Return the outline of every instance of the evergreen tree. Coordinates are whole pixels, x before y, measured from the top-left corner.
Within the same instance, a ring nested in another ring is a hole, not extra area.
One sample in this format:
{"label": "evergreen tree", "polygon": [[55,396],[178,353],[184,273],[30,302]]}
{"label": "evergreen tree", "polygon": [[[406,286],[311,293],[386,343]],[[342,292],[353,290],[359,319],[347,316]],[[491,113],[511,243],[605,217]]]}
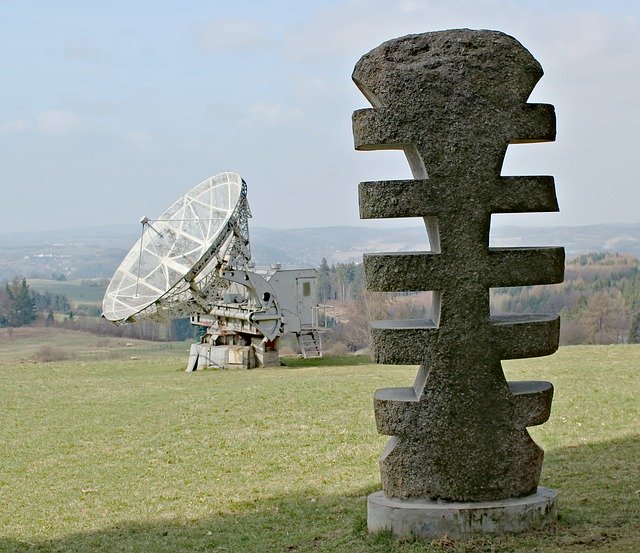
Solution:
{"label": "evergreen tree", "polygon": [[56,294],[53,298],[53,303],[52,307],[55,312],[62,313],[66,313],[71,310],[71,306],[69,300],[65,294]]}
{"label": "evergreen tree", "polygon": [[35,321],[37,317],[35,306],[35,300],[31,294],[25,278],[21,280],[17,276],[10,284],[6,283],[2,303],[2,314],[0,317],[6,325],[13,327],[18,327],[29,324]]}
{"label": "evergreen tree", "polygon": [[13,302],[13,298],[7,282],[4,287],[0,287],[0,326],[9,326],[9,313],[12,308]]}
{"label": "evergreen tree", "polygon": [[194,327],[191,325],[190,318],[186,317],[185,318],[175,319],[171,319],[169,327],[169,338],[173,341],[182,341],[194,339],[195,332],[194,331]]}
{"label": "evergreen tree", "polygon": [[19,314],[19,317],[22,323],[26,325],[30,324],[37,319],[37,313],[35,307],[35,302],[25,278],[22,278],[18,292],[16,295],[16,309]]}
{"label": "evergreen tree", "polygon": [[332,298],[331,273],[326,258],[322,258],[320,266],[318,270],[318,278],[317,282],[319,303],[323,303]]}
{"label": "evergreen tree", "polygon": [[636,313],[631,322],[629,335],[628,339],[628,343],[632,343],[636,344],[640,343],[640,312]]}

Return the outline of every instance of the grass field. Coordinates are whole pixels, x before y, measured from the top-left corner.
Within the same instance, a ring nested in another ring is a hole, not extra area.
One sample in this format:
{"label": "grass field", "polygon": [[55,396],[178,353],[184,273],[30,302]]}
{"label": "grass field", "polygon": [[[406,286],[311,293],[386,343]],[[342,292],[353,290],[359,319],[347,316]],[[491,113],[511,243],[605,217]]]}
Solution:
{"label": "grass field", "polygon": [[0,363],[29,363],[54,360],[100,360],[137,357],[153,358],[170,354],[182,355],[186,364],[190,343],[184,342],[155,342],[125,338],[102,336],[62,328],[44,327],[21,327],[17,328],[0,328]]}
{"label": "grass field", "polygon": [[559,490],[559,523],[550,531],[461,542],[397,541],[387,535],[369,536],[366,531],[366,495],[380,488],[377,460],[386,439],[375,432],[371,396],[377,387],[411,384],[416,368],[371,365],[287,368],[240,372],[224,371],[182,372],[186,360],[182,352],[142,355],[139,359],[85,360],[30,364],[6,360],[0,364],[0,551],[13,552],[178,552],[187,551],[266,552],[508,552],[601,551],[640,552],[640,407],[640,346],[566,347],[550,358],[504,363],[509,379],[549,379],[556,387],[552,419],[531,432],[547,452],[541,484]]}
{"label": "grass field", "polygon": [[48,292],[55,294],[65,294],[74,308],[81,304],[92,305],[102,305],[103,298],[106,290],[106,286],[93,286],[85,284],[83,280],[71,280],[61,281],[45,279],[29,279],[28,284],[30,288],[41,293]]}

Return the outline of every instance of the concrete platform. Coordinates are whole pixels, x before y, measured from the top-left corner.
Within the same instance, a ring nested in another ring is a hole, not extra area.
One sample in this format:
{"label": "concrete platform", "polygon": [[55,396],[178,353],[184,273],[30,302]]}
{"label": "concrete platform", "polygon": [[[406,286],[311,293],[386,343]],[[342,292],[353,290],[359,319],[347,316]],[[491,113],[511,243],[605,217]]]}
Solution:
{"label": "concrete platform", "polygon": [[536,494],[527,497],[485,502],[464,502],[422,501],[388,499],[381,490],[368,496],[368,530],[372,533],[390,529],[396,537],[406,538],[416,536],[434,539],[445,535],[454,539],[466,539],[483,534],[493,534],[518,533],[530,530],[543,528],[557,521],[557,491],[539,486]]}

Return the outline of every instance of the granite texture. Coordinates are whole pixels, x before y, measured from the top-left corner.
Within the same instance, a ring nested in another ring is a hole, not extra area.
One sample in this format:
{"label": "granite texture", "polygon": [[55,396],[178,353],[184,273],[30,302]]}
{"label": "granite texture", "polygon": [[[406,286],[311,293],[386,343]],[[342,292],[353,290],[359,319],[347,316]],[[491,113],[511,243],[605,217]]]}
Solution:
{"label": "granite texture", "polygon": [[555,315],[491,316],[489,304],[489,288],[563,282],[564,254],[563,248],[488,248],[491,213],[557,211],[554,181],[551,176],[501,177],[502,165],[508,144],[555,140],[555,116],[553,105],[525,103],[542,74],[541,66],[517,40],[500,32],[461,29],[412,35],[388,41],[359,59],[352,78],[374,108],[353,113],[354,144],[358,150],[403,149],[415,180],[367,182],[359,184],[361,218],[423,217],[431,251],[365,255],[366,287],[373,291],[434,290],[433,320],[377,321],[370,327],[375,361],[421,365],[413,387],[378,390],[373,398],[378,431],[391,436],[380,461],[383,490],[386,498],[461,501],[490,501],[527,496],[537,491],[544,452],[531,440],[526,428],[548,420],[554,387],[548,382],[506,382],[500,359],[550,355],[558,347],[559,319]]}

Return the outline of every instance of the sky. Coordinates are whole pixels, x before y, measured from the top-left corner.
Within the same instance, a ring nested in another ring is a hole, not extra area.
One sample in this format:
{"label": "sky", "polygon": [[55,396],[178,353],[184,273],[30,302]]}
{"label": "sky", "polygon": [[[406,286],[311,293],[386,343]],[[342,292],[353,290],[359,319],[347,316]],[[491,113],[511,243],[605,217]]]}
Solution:
{"label": "sky", "polygon": [[[545,72],[529,101],[555,104],[558,135],[554,143],[509,146],[502,173],[506,175],[554,174],[561,213],[493,216],[494,223],[530,226],[568,226],[604,223],[640,223],[640,188],[635,164],[640,155],[640,2],[571,0],[286,0],[256,1],[182,0],[72,1],[0,0],[0,233],[137,223],[142,216],[157,217],[185,192],[210,176],[226,170],[239,172],[247,180],[254,225],[279,228],[367,224],[358,217],[357,188],[358,181],[412,178],[402,151],[354,151],[350,114],[369,105],[350,79],[357,59],[386,40],[407,34],[454,28],[496,29],[516,37],[538,59]],[[388,222],[397,226],[418,223],[410,219]]]}

